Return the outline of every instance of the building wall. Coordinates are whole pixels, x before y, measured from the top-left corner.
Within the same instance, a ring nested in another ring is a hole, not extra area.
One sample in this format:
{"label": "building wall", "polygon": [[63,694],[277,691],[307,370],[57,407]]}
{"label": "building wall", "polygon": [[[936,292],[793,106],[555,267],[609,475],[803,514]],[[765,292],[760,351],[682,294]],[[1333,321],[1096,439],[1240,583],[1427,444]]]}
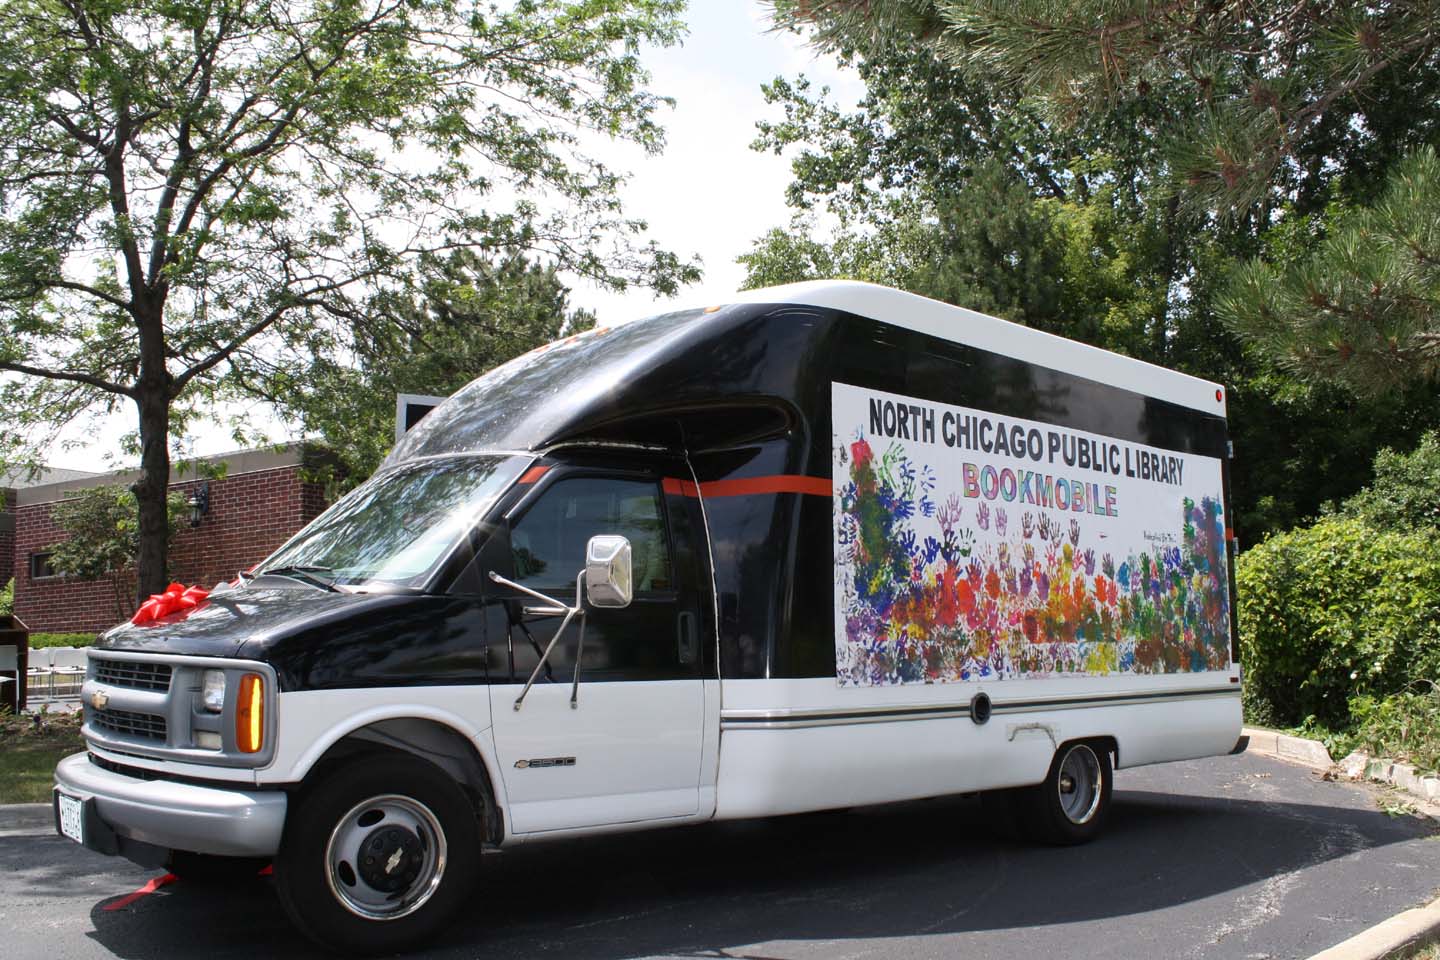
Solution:
{"label": "building wall", "polygon": [[[183,524],[172,543],[170,557],[171,581],[208,587],[235,577],[237,571],[259,562],[326,507],[323,485],[303,480],[299,462],[276,467],[229,474],[223,479],[210,481],[210,510],[196,529]],[[83,581],[68,577],[30,578],[29,555],[42,551],[65,537],[50,515],[63,490],[53,496],[27,491],[17,509],[16,540],[13,552],[16,574],[16,612],[34,632],[98,632],[130,616],[134,608],[134,576],[131,570],[120,575],[118,589],[115,580]],[[188,498],[202,480],[171,483],[171,489]]]}

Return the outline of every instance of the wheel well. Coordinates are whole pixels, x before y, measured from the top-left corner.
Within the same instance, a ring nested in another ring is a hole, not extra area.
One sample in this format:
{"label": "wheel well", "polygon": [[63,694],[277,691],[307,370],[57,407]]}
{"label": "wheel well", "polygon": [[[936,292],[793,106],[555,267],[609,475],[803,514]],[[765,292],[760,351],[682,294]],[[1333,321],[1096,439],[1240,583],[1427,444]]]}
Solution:
{"label": "wheel well", "polygon": [[1086,738],[1087,742],[1102,749],[1111,755],[1112,769],[1120,769],[1120,754],[1117,740],[1112,736],[1106,735]]}
{"label": "wheel well", "polygon": [[481,823],[484,838],[487,844],[498,844],[503,836],[503,818],[488,771],[480,755],[469,739],[454,729],[436,721],[417,718],[395,718],[374,723],[350,732],[331,746],[311,768],[300,788],[317,782],[335,767],[356,761],[361,755],[382,752],[397,752],[409,754],[439,767],[465,790]]}

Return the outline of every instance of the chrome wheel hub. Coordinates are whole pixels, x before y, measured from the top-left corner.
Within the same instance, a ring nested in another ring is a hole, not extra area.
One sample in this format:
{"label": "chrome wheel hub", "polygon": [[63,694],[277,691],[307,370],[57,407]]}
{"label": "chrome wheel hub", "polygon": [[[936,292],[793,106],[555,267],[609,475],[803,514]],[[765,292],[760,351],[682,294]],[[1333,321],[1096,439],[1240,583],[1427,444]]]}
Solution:
{"label": "chrome wheel hub", "polygon": [[1084,744],[1077,744],[1069,749],[1062,760],[1058,778],[1058,797],[1060,808],[1071,823],[1081,825],[1092,819],[1098,809],[1103,792],[1103,773],[1099,759],[1091,748]]}
{"label": "chrome wheel hub", "polygon": [[326,878],[333,896],[350,912],[367,919],[392,920],[411,914],[431,898],[442,880],[447,860],[446,840],[437,818],[429,808],[413,798],[397,795],[382,795],[360,802],[342,817],[329,838],[325,852]]}

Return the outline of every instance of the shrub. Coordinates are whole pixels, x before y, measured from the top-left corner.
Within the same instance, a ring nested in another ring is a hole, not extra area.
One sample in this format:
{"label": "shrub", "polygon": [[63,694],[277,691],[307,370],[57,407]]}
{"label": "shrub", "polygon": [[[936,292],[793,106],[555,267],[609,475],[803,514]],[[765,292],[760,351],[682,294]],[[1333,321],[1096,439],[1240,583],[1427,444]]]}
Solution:
{"label": "shrub", "polygon": [[1360,518],[1331,516],[1311,526],[1274,537],[1242,554],[1236,567],[1246,714],[1252,722],[1285,725],[1316,723],[1341,730],[1349,726],[1349,701],[1353,696],[1380,698],[1403,691],[1414,681],[1440,675],[1440,552],[1433,549],[1434,531],[1382,530]]}
{"label": "shrub", "polygon": [[1346,501],[1341,509],[1342,514],[1359,518],[1381,528],[1401,528],[1440,525],[1440,435],[1433,431],[1424,435],[1414,451],[1404,455],[1388,449],[1380,451],[1374,462],[1375,478],[1371,485]]}
{"label": "shrub", "polygon": [[1416,686],[1426,692],[1405,691],[1382,699],[1366,696],[1354,698],[1350,704],[1350,712],[1356,728],[1351,741],[1351,747],[1364,749],[1370,754],[1408,761],[1425,770],[1434,771],[1440,768],[1440,685],[1430,682]]}
{"label": "shrub", "polygon": [[29,638],[29,649],[36,649],[50,647],[87,647],[93,645],[97,639],[97,635],[93,633],[32,633]]}
{"label": "shrub", "polygon": [[7,616],[13,613],[14,590],[15,582],[13,577],[0,592],[0,616]]}

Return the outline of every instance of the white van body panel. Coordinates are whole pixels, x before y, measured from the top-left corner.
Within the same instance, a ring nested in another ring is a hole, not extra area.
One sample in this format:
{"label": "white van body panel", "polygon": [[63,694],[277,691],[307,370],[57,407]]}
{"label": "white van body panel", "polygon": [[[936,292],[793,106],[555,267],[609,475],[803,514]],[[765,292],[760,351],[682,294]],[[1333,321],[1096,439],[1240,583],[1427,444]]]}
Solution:
{"label": "white van body panel", "polygon": [[[836,808],[1029,785],[1042,781],[1059,744],[1080,739],[1114,738],[1121,767],[1225,754],[1235,746],[1241,726],[1240,686],[1226,678],[1166,677],[1032,680],[839,691],[833,679],[726,680],[716,818],[727,819]],[[969,698],[983,690],[992,698],[993,715],[980,725],[968,717]],[[958,715],[885,719],[897,711],[948,707]],[[1067,700],[1073,702],[1026,708],[1025,702]]]}
{"label": "white van body panel", "polygon": [[494,783],[499,786],[493,755],[485,735],[490,726],[489,687],[481,685],[423,686],[355,688],[314,691],[281,692],[276,699],[278,737],[275,756],[269,766],[257,772],[257,783],[298,783],[336,742],[364,727],[387,720],[414,719],[431,721],[455,731],[479,750]]}

